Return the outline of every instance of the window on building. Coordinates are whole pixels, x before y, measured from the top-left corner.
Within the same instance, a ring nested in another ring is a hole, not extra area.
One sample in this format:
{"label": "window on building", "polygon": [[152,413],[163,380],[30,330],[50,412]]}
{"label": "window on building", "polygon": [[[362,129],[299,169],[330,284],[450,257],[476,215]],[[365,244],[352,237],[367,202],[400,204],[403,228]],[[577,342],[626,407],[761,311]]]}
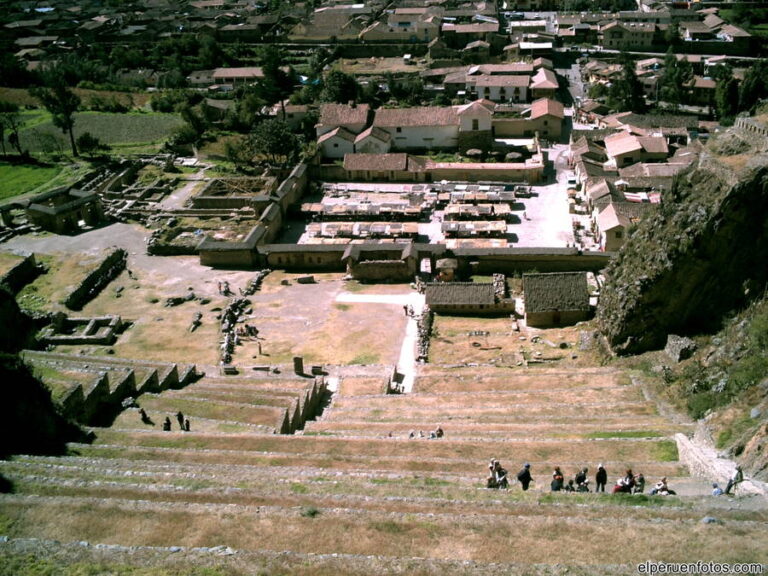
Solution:
{"label": "window on building", "polygon": [[616,239],[621,239],[623,236],[623,232],[619,230],[617,230],[616,232],[615,230],[615,235]]}
{"label": "window on building", "polygon": [[397,133],[401,133],[402,131],[402,127],[396,127],[396,131]]}
{"label": "window on building", "polygon": [[472,130],[475,131],[479,130],[479,119],[472,119]]}

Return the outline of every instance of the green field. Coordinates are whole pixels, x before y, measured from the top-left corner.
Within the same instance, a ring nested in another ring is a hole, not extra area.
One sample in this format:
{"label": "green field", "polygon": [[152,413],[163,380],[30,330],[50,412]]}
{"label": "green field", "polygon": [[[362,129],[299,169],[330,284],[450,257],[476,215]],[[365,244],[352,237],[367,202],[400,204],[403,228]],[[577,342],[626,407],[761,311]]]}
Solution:
{"label": "green field", "polygon": [[62,170],[60,166],[39,167],[41,166],[16,166],[3,163],[0,166],[0,201],[36,189],[59,175]]}
{"label": "green field", "polygon": [[87,164],[74,164],[66,166],[58,165],[14,165],[0,162],[0,201],[22,194],[32,192],[40,193],[61,186],[71,185],[84,175],[88,170]]}
{"label": "green field", "polygon": [[[82,112],[75,115],[74,133],[76,138],[85,132],[89,132],[103,143],[118,148],[155,147],[166,139],[173,130],[183,124],[181,117],[171,114],[141,113],[116,114],[92,112]],[[69,152],[69,138],[52,124],[49,117],[41,119],[38,112],[30,116],[30,124],[20,134],[22,146],[33,152],[46,151],[51,145],[53,137],[58,150],[47,150]]]}

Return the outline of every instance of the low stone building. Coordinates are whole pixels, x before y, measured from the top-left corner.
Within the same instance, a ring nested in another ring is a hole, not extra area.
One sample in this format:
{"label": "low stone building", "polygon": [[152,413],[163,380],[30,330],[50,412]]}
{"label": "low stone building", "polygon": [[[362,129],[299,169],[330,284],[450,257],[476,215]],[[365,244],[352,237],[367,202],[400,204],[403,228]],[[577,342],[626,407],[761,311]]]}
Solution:
{"label": "low stone building", "polygon": [[81,230],[82,226],[96,226],[104,220],[103,206],[99,197],[95,192],[72,189],[58,189],[32,198],[26,208],[26,213],[30,222],[46,230],[61,234],[75,233]]}
{"label": "low stone building", "polygon": [[493,283],[453,282],[444,282],[442,283],[430,283],[425,286],[425,295],[426,303],[432,311],[439,314],[470,315],[492,315],[507,314],[514,311],[514,300],[501,299],[497,297]]}
{"label": "low stone building", "polygon": [[564,272],[560,273],[532,274],[523,274],[523,289],[525,301],[525,314],[527,326],[542,327],[573,324],[588,319],[591,312],[586,274],[582,272]]}

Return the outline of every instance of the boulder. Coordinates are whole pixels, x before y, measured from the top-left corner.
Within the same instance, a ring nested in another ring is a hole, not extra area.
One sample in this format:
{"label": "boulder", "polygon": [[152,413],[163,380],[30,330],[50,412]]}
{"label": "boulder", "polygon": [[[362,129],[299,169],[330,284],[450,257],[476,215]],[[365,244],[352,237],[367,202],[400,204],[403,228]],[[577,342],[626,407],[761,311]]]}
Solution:
{"label": "boulder", "polygon": [[692,339],[671,334],[667,338],[667,342],[665,348],[665,352],[673,361],[678,362],[690,358],[697,348],[696,344]]}

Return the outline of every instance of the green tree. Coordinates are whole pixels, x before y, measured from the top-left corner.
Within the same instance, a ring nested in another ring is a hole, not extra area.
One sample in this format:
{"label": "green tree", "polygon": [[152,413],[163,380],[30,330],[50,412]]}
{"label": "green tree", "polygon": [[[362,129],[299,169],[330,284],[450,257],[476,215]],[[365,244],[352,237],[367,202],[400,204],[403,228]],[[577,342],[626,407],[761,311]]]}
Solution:
{"label": "green tree", "polygon": [[643,88],[635,72],[635,68],[634,63],[626,53],[622,53],[620,57],[620,61],[622,65],[622,72],[621,77],[612,84],[609,93],[609,102],[612,107],[622,111],[631,111],[637,113],[644,113],[647,109]]}
{"label": "green tree", "polygon": [[739,82],[732,77],[725,80],[718,80],[716,84],[715,97],[715,107],[717,111],[718,118],[722,123],[729,124],[737,112],[737,108],[739,91]]}
{"label": "green tree", "polygon": [[684,102],[687,89],[693,79],[693,67],[687,59],[678,59],[671,46],[665,55],[664,64],[664,70],[660,82],[661,99],[676,106]]}
{"label": "green tree", "polygon": [[673,21],[664,32],[664,39],[667,44],[671,46],[675,46],[679,44],[681,40],[678,22]]}
{"label": "green tree", "polygon": [[738,112],[751,112],[760,100],[768,97],[768,60],[760,60],[752,66],[748,68],[739,89],[738,108]]}
{"label": "green tree", "polygon": [[215,38],[209,35],[205,35],[200,38],[199,59],[199,65],[204,69],[211,69],[220,66],[224,60],[224,55]]}
{"label": "green tree", "polygon": [[243,170],[251,165],[253,158],[253,150],[246,137],[240,137],[227,140],[225,144],[225,154],[228,160],[233,163],[237,170]]}
{"label": "green tree", "polygon": [[42,77],[44,85],[30,90],[31,94],[40,100],[44,107],[51,113],[53,124],[69,135],[70,143],[73,156],[77,157],[78,153],[73,130],[75,122],[74,115],[81,103],[80,99],[66,84],[62,75],[58,74],[58,69],[54,66],[43,71]]}
{"label": "green tree", "polygon": [[297,157],[301,147],[301,140],[284,121],[277,119],[268,119],[258,124],[249,136],[247,143],[254,155],[262,156],[272,165],[286,165],[294,161]]}
{"label": "green tree", "polygon": [[19,138],[19,132],[24,124],[24,118],[19,112],[19,107],[15,104],[10,102],[0,101],[0,142],[2,146],[3,155],[6,155],[6,149],[5,145],[7,132],[7,141],[15,148],[19,155],[23,155]]}
{"label": "green tree", "polygon": [[282,118],[285,119],[285,109],[284,102],[293,92],[297,83],[296,72],[290,67],[282,67],[283,55],[277,47],[269,44],[262,53],[262,71],[264,76],[258,85],[258,95],[269,105],[280,102],[282,113]]}
{"label": "green tree", "polygon": [[332,70],[326,76],[323,82],[323,88],[320,95],[321,101],[328,102],[347,103],[351,101],[357,101],[360,89],[355,77],[340,70]]}
{"label": "green tree", "polygon": [[77,138],[76,143],[80,151],[87,156],[93,156],[98,152],[107,151],[111,148],[103,143],[89,132],[85,132]]}

